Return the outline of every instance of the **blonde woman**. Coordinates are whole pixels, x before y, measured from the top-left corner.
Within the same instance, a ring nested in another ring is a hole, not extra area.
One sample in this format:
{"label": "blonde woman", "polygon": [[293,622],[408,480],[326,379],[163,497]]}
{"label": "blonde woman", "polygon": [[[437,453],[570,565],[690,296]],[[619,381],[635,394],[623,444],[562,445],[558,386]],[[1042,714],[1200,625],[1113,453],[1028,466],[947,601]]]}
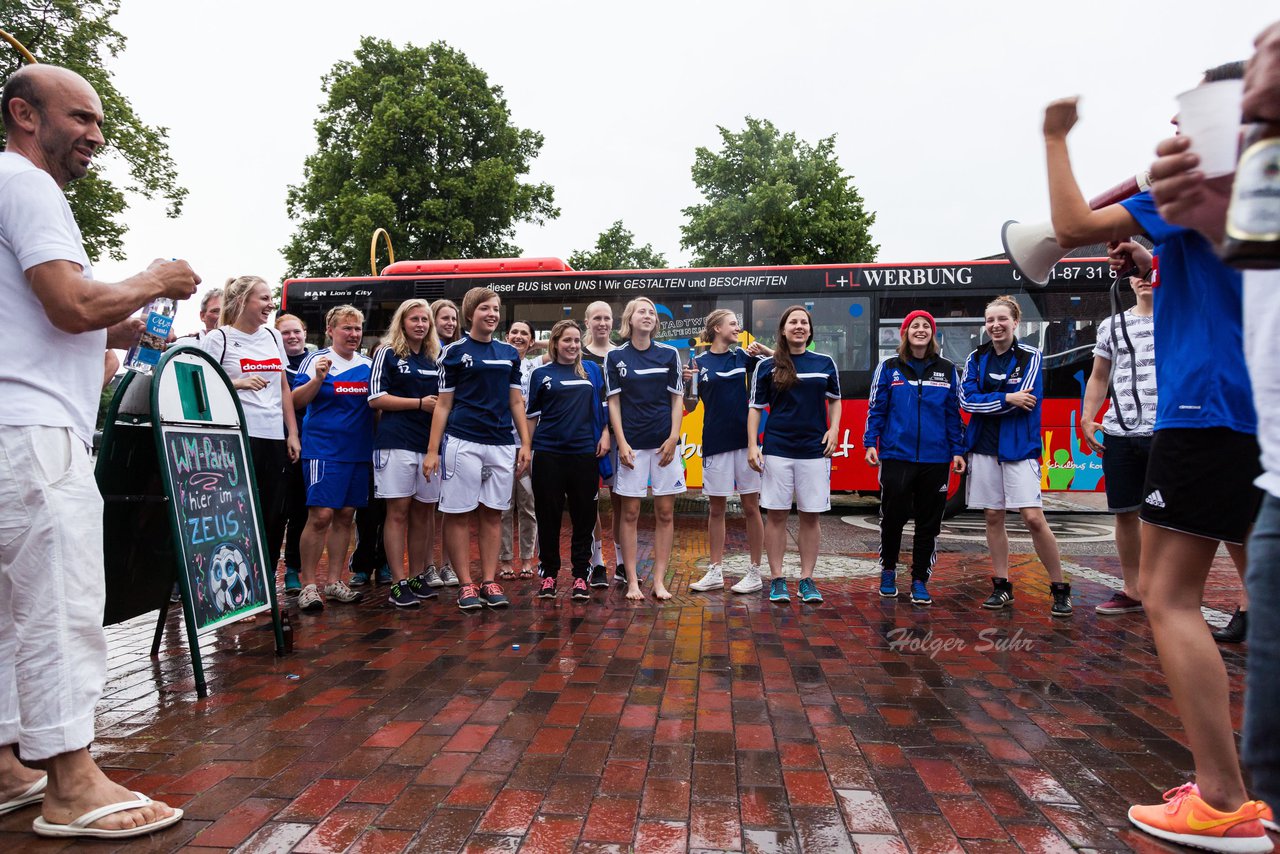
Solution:
{"label": "blonde woman", "polygon": [[[351,603],[361,598],[342,581],[327,582],[328,572],[346,566],[355,509],[367,506],[375,415],[367,404],[372,361],[358,351],[363,335],[363,313],[348,304],[331,309],[325,319],[331,346],[311,353],[302,362],[293,381],[294,405],[308,407],[303,426],[302,454],[307,482],[308,521],[300,544],[301,554],[299,608],[305,611],[323,610],[326,598]],[[329,558],[322,578],[319,565],[327,546]]]}
{"label": "blonde woman", "polygon": [[[422,461],[427,448],[433,414],[438,394],[438,346],[428,302],[410,298],[396,310],[384,339],[385,344],[374,355],[368,404],[381,413],[374,440],[373,462],[376,496],[387,502],[383,531],[384,548],[393,581],[388,600],[397,607],[416,607],[420,600],[438,597],[437,591],[426,582],[425,569],[434,546],[436,514],[440,493],[440,477],[428,478],[422,473]],[[404,561],[407,544],[408,570]]]}
{"label": "blonde woman", "polygon": [[245,417],[266,544],[270,547],[269,561],[273,579],[279,547],[284,535],[288,474],[290,465],[299,459],[300,443],[293,398],[285,370],[288,360],[281,334],[269,322],[274,309],[270,285],[258,276],[242,276],[228,280],[223,290],[222,325],[201,337],[199,346],[219,361],[237,391]]}
{"label": "blonde woman", "polygon": [[[459,308],[453,301],[446,299],[438,299],[431,304],[433,326],[441,349],[458,340],[461,336],[459,325]],[[449,555],[447,541],[442,535],[440,539],[441,561],[438,572],[432,559],[434,552],[428,555],[429,564],[425,573],[426,583],[431,587],[458,586],[460,582]]]}
{"label": "blonde woman", "polygon": [[656,304],[642,296],[628,302],[622,316],[621,333],[626,343],[606,355],[606,371],[610,419],[618,449],[619,470],[615,473],[614,494],[620,499],[622,520],[620,542],[627,580],[627,599],[642,599],[636,565],[637,529],[641,500],[651,488],[654,498],[655,528],[653,554],[653,594],[660,600],[672,598],[664,583],[674,535],[674,497],[686,490],[682,460],[678,459],[683,408],[680,358],[675,348],[654,340],[660,329]]}
{"label": "blonde woman", "polygon": [[703,577],[690,585],[689,590],[700,591],[723,590],[723,574],[721,569],[726,533],[726,509],[728,497],[737,493],[741,500],[750,556],[747,574],[730,588],[735,593],[751,593],[762,589],[761,565],[764,529],[760,508],[761,474],[750,467],[747,455],[748,385],[761,358],[738,347],[739,325],[735,313],[726,309],[716,309],[707,316],[701,339],[709,348],[686,365],[682,376],[686,385],[697,375],[697,395],[704,407],[702,442],[703,464],[703,494],[709,498],[708,536],[709,542],[709,567]]}

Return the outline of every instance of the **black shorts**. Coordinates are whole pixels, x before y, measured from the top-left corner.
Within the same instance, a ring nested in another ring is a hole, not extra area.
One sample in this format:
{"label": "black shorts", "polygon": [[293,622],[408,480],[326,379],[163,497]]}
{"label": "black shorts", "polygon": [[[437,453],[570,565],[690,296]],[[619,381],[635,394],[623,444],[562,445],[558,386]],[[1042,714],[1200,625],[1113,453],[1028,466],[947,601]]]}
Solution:
{"label": "black shorts", "polygon": [[1154,434],[1140,515],[1144,522],[1185,533],[1233,544],[1243,544],[1258,512],[1263,492],[1252,483],[1261,473],[1260,450],[1255,436],[1223,428],[1177,428],[1160,430]]}
{"label": "black shorts", "polygon": [[1153,436],[1149,435],[1118,435],[1106,434],[1104,441],[1105,450],[1102,459],[1105,487],[1109,512],[1118,514],[1140,510],[1145,494],[1144,489]]}

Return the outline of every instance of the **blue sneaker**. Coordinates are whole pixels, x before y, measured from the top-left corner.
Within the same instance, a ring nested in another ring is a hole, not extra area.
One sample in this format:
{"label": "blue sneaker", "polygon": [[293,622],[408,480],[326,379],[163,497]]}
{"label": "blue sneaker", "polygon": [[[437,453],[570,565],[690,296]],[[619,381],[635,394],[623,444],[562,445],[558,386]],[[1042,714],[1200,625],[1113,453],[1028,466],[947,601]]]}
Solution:
{"label": "blue sneaker", "polygon": [[879,596],[886,598],[895,598],[899,595],[896,585],[896,571],[888,568],[881,571],[881,578],[879,590]]}
{"label": "blue sneaker", "polygon": [[295,594],[300,592],[302,587],[300,582],[299,571],[296,569],[286,567],[284,589],[287,594]]}
{"label": "blue sneaker", "polygon": [[481,584],[480,597],[483,604],[491,608],[508,607],[509,601],[502,589],[496,582],[491,581]]}
{"label": "blue sneaker", "polygon": [[380,585],[391,585],[394,581],[393,577],[388,565],[384,564],[376,573],[376,583]]}
{"label": "blue sneaker", "polygon": [[799,583],[799,592],[802,602],[815,604],[823,602],[823,598],[816,584],[812,578],[802,578]]}
{"label": "blue sneaker", "polygon": [[783,578],[773,578],[770,583],[770,589],[769,598],[771,602],[787,603],[791,600],[787,589],[786,580]]}
{"label": "blue sneaker", "polygon": [[347,583],[347,587],[354,587],[367,586],[369,583],[370,577],[368,573],[362,572],[353,572]]}
{"label": "blue sneaker", "polygon": [[913,579],[910,598],[913,605],[928,606],[932,605],[933,601],[929,593],[925,582]]}

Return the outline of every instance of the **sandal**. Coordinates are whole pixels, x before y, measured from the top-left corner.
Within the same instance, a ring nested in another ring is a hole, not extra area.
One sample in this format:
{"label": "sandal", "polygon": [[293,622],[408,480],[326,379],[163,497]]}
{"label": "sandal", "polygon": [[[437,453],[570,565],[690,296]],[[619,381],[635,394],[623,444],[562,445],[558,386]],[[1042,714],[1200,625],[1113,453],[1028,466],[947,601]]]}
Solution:
{"label": "sandal", "polygon": [[523,579],[530,579],[534,577],[534,570],[530,567],[526,566],[520,570],[519,577]]}
{"label": "sandal", "polygon": [[507,565],[501,569],[499,574],[500,578],[507,580],[516,578],[516,574],[509,565]]}

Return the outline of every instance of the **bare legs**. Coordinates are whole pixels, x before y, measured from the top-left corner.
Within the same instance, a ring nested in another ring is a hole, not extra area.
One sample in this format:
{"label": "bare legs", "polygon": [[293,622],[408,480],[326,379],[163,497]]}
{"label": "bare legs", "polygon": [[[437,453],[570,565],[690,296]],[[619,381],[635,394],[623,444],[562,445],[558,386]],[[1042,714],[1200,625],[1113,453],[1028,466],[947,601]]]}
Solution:
{"label": "bare legs", "polygon": [[[756,493],[740,494],[741,499],[750,555],[752,564],[757,566],[761,565],[764,534],[764,525],[759,508],[759,495]],[[719,565],[723,558],[726,535],[726,513],[727,497],[719,496],[710,496],[708,529],[709,543],[709,561],[711,565]]]}
{"label": "bare legs", "polygon": [[1141,526],[1138,510],[1115,514],[1115,538],[1123,579],[1123,594],[1136,601],[1140,601],[1139,590],[1139,571],[1141,551]]}
{"label": "bare legs", "polygon": [[[1058,545],[1041,508],[1022,508],[1018,511],[1030,533],[1037,555],[1047,569],[1051,582],[1064,582]],[[984,513],[987,542],[991,557],[993,576],[1007,580],[1009,573],[1009,552],[1008,537],[1005,524],[1006,510],[986,509]]]}
{"label": "bare legs", "polygon": [[[674,534],[674,495],[654,496],[655,521],[653,582],[655,598],[664,600],[672,597],[665,586],[665,576],[668,566]],[[620,510],[614,513],[621,516],[621,531],[617,543],[621,546],[622,561],[626,568],[628,587],[626,598],[639,600],[643,598],[638,579],[636,563],[638,522],[641,498],[619,496],[614,492],[614,498],[620,501]]]}
{"label": "bare legs", "polygon": [[[386,515],[383,528],[384,546],[394,582],[406,581],[408,576],[422,571],[432,550],[434,535],[435,505],[420,502],[411,497],[386,499]],[[408,558],[407,570],[404,561],[407,544]]]}
{"label": "bare legs", "polygon": [[[501,532],[501,511],[481,505],[476,510],[458,514],[444,513],[444,542],[447,554],[452,557],[469,555],[470,520],[474,514],[478,524],[478,538],[481,578],[481,584],[494,581],[497,571]],[[454,567],[463,585],[475,583],[472,578],[470,559],[455,561]]]}
{"label": "bare legs", "polygon": [[[329,570],[335,566],[345,566],[348,548],[351,542],[351,533],[355,509],[350,507],[338,509],[311,506],[308,513],[308,519],[300,541],[300,554],[301,560],[300,575],[303,586],[314,584],[322,587],[329,582]],[[321,579],[319,568],[320,560],[324,553],[327,544],[329,559]]]}
{"label": "bare legs", "polygon": [[1225,666],[1200,610],[1206,578],[1218,545],[1216,541],[1144,524],[1142,534],[1139,590],[1152,630],[1160,663],[1186,732],[1195,764],[1196,780],[1204,801],[1225,812],[1235,810],[1247,799],[1231,725],[1228,682]]}

